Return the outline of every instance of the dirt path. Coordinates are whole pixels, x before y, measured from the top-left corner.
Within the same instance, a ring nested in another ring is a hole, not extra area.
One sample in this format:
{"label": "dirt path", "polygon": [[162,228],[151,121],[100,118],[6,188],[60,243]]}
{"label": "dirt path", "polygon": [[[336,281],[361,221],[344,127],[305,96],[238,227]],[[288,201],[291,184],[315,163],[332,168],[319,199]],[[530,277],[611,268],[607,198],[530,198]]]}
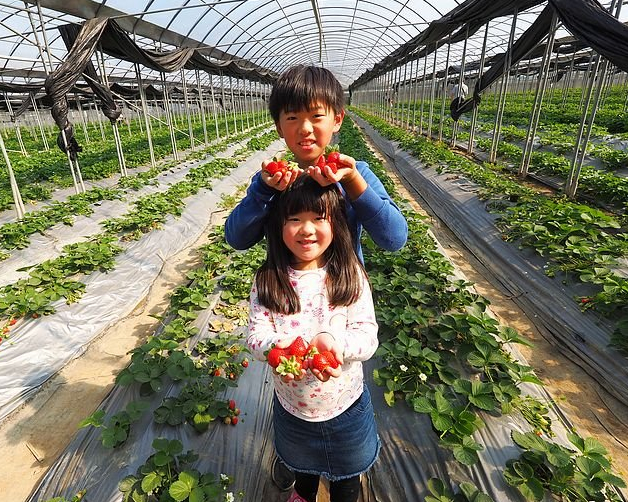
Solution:
{"label": "dirt path", "polygon": [[498,284],[486,269],[443,222],[422,208],[420,195],[411,187],[406,186],[395,174],[394,166],[380,155],[381,160],[393,176],[400,194],[408,200],[416,211],[430,217],[430,229],[445,251],[448,257],[475,287],[478,293],[490,300],[491,308],[502,324],[511,326],[533,343],[533,347],[518,346],[518,349],[544,382],[549,393],[572,422],[581,436],[593,436],[607,448],[617,471],[624,479],[628,478],[628,408],[620,403],[583,370],[561,354],[538,332],[526,314],[504,292],[494,285]]}

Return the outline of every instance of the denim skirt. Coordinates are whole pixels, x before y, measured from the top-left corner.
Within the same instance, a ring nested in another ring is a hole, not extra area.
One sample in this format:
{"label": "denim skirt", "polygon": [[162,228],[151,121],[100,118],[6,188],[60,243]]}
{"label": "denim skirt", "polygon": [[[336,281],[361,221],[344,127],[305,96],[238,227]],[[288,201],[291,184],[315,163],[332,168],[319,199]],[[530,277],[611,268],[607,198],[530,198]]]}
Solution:
{"label": "denim skirt", "polygon": [[293,471],[324,476],[331,481],[354,477],[367,471],[377,459],[380,447],[380,442],[374,417],[374,412],[368,388],[365,384],[363,393],[348,409],[338,416],[327,421],[317,422],[305,421],[296,417],[285,410],[275,395],[273,405],[273,418],[276,450],[279,458]]}

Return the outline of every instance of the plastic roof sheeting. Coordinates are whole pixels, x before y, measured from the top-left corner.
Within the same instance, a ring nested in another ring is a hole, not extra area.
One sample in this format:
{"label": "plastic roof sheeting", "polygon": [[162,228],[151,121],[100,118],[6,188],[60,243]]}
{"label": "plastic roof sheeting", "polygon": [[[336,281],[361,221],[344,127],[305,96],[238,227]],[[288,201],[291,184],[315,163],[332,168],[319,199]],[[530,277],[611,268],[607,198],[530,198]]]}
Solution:
{"label": "plastic roof sheeting", "polygon": [[[513,2],[466,0],[390,0],[386,2],[371,0],[299,0],[292,2],[273,0],[146,0],[131,2],[124,0],[83,0],[72,2],[64,0],[26,0],[25,4],[0,0],[0,82],[32,83],[34,79],[42,79],[63,60],[67,52],[57,27],[69,23],[77,24],[97,16],[113,18],[144,50],[166,51],[181,48],[193,48],[218,65],[234,62],[276,74],[297,63],[321,65],[331,69],[345,86],[386,62],[401,65],[410,60],[397,57],[402,52],[407,58],[426,48],[418,46],[408,52],[414,42],[429,39],[444,27],[448,33],[448,22],[457,20],[461,15],[475,14],[469,24],[469,38],[465,43],[466,27],[462,25],[452,39],[450,62],[459,66],[466,46],[466,61],[478,60],[482,51],[484,32],[482,22],[489,17],[486,58],[505,52],[512,23],[512,6],[518,6],[515,39],[531,25],[548,2],[544,0],[519,0]],[[135,69],[132,63],[106,55],[104,65],[110,81],[135,81]],[[146,69],[142,76],[149,83],[159,83],[160,77],[156,71]],[[444,69],[444,51],[438,54],[437,71]],[[201,83],[214,82],[220,77],[203,74]],[[181,80],[177,71],[166,76],[171,81]],[[608,10],[613,0],[601,0],[600,4]],[[558,37],[568,35],[566,29],[559,29]],[[51,52],[38,50],[48,43]]]}

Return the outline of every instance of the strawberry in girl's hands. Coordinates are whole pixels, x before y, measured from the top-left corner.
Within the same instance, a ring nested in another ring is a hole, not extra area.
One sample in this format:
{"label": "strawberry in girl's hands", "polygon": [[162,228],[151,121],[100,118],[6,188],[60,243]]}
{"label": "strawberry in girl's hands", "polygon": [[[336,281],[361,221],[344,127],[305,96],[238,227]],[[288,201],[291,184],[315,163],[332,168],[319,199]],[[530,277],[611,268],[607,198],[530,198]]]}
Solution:
{"label": "strawberry in girl's hands", "polygon": [[331,351],[324,351],[315,354],[312,358],[312,362],[310,367],[317,370],[322,373],[330,367],[334,369],[338,368],[339,364],[334,355]]}
{"label": "strawberry in girl's hands", "polygon": [[295,357],[301,358],[305,357],[308,353],[310,349],[309,345],[305,341],[301,336],[297,336],[287,349],[290,355],[297,356]]}
{"label": "strawberry in girl's hands", "polygon": [[270,349],[267,355],[267,361],[272,368],[277,368],[283,359],[287,359],[288,355],[288,350],[276,347]]}

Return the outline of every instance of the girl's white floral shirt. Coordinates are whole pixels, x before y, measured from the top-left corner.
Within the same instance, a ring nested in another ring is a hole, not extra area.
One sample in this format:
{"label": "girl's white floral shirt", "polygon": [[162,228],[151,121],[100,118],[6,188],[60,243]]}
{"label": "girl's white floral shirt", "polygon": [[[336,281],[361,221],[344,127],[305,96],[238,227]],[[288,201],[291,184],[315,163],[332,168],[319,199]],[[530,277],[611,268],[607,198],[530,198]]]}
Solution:
{"label": "girl's white floral shirt", "polygon": [[251,291],[247,344],[256,359],[266,361],[264,353],[275,343],[285,339],[291,340],[300,335],[308,344],[314,336],[322,332],[330,333],[343,347],[344,362],[341,375],[337,378],[332,377],[326,382],[322,382],[309,371],[302,380],[286,383],[273,371],[273,376],[276,393],[281,404],[288,412],[301,419],[309,421],[325,421],[339,415],[351,406],[360,396],[363,390],[363,375],[362,362],[371,358],[378,347],[377,333],[378,329],[376,321],[371,291],[367,278],[363,275],[362,294],[353,305],[335,307],[329,304],[325,288],[326,267],[313,270],[289,270],[290,279],[300,299],[301,312],[289,316],[272,312],[259,303],[255,282]]}

